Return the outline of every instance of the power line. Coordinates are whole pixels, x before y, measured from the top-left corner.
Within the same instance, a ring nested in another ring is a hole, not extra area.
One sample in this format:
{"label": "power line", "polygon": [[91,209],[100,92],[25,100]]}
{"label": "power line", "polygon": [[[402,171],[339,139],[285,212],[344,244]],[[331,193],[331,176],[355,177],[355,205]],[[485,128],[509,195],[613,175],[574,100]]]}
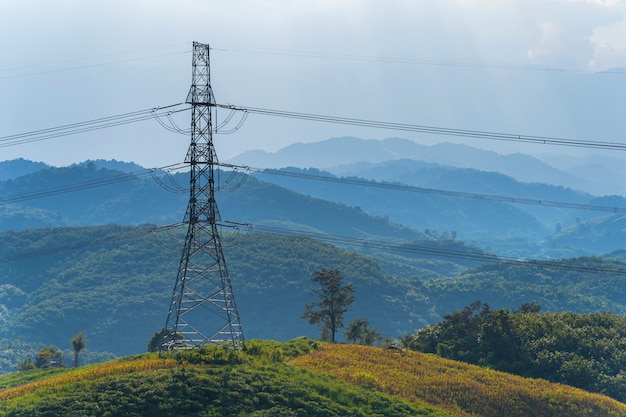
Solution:
{"label": "power line", "polygon": [[59,253],[70,250],[80,249],[92,246],[100,245],[111,242],[129,239],[162,230],[166,230],[181,226],[184,223],[176,223],[167,225],[151,227],[149,228],[137,230],[123,234],[112,235],[99,239],[95,239],[78,242],[67,245],[53,247],[35,251],[0,258],[0,263],[5,263],[12,262],[48,255]]}
{"label": "power line", "polygon": [[[531,65],[522,65],[482,62],[468,62],[421,58],[390,56],[379,56],[357,55],[341,53],[316,52],[269,48],[256,48],[240,46],[225,48],[212,48],[214,51],[223,52],[248,53],[265,55],[336,60],[376,63],[381,63],[424,66],[434,66],[460,68],[468,68],[542,72],[582,74],[589,74],[589,71]],[[609,70],[607,71],[595,72],[592,74],[607,74],[626,75],[626,72],[617,70]]]}
{"label": "power line", "polygon": [[[590,273],[598,273],[614,275],[624,275],[626,271],[626,266],[613,268],[599,267],[588,265],[579,265],[565,261],[524,259],[494,255],[482,252],[473,252],[431,247],[424,244],[388,242],[378,240],[348,237],[283,227],[262,225],[225,220],[219,223],[218,226],[239,228],[244,227],[259,233],[286,236],[305,239],[314,239],[337,245],[357,246],[413,254],[417,254],[447,258],[477,261],[483,263],[500,263],[517,266],[544,269],[552,269]],[[119,235],[113,235],[100,239],[96,239],[60,246],[0,258],[0,263],[6,263],[88,247],[136,237],[162,230],[169,230],[183,225],[183,223],[176,223],[139,230]]]}
{"label": "power line", "polygon": [[178,103],[176,104],[131,112],[80,122],[38,130],[10,135],[0,137],[0,148],[14,146],[66,136],[123,125],[143,121],[189,110],[188,106],[181,109],[165,110],[179,106],[185,103]]}
{"label": "power line", "polygon": [[[602,148],[618,150],[626,150],[626,145],[612,142],[601,142],[583,141],[551,137],[527,136],[442,128],[358,119],[257,108],[217,104],[216,106],[236,111],[265,115],[323,122],[348,124],[369,127],[418,131],[428,133],[458,135],[501,140],[510,140],[526,142],[537,142],[558,145]],[[296,173],[279,170],[257,168],[227,164],[220,164],[225,167],[245,169],[269,174],[295,177],[364,186],[383,188],[447,196],[478,199],[502,202],[617,213],[626,213],[625,208],[563,202],[442,190],[396,184]],[[162,116],[170,117],[174,113],[186,111],[190,108],[166,110],[184,104],[179,103],[171,105],[143,110],[45,129],[0,137],[0,148],[69,135],[141,121]],[[3,204],[83,189],[129,180],[123,177],[115,178],[63,187],[1,199],[0,204]]]}
{"label": "power line", "polygon": [[0,206],[34,199],[62,194],[94,188],[134,180],[144,177],[154,175],[155,172],[165,172],[167,173],[185,168],[187,167],[182,163],[178,163],[156,168],[140,170],[129,173],[125,173],[105,178],[81,182],[64,186],[51,188],[42,190],[0,198]]}
{"label": "power line", "polygon": [[408,243],[386,242],[377,240],[347,237],[295,229],[292,228],[231,222],[225,222],[226,227],[237,224],[258,232],[276,235],[285,235],[319,240],[334,244],[351,245],[400,252],[466,260],[473,260],[485,263],[502,263],[517,266],[594,273],[602,273],[614,275],[624,275],[626,271],[626,266],[613,268],[597,267],[586,265],[579,265],[561,261],[549,260],[537,260],[508,257],[479,252],[471,252],[429,247],[424,245]]}
{"label": "power line", "polygon": [[[216,163],[216,165],[236,170],[238,169],[272,175],[284,176],[317,181],[322,181],[350,185],[438,195],[452,197],[467,198],[508,203],[533,205],[612,213],[626,213],[626,208],[563,202],[504,196],[452,191],[420,187],[403,184],[370,181],[363,179],[327,176],[286,171],[285,170],[258,168],[247,166],[223,163]],[[182,162],[171,165],[125,173],[106,178],[83,182],[0,198],[0,205],[4,205],[88,189],[139,179],[148,176],[153,176],[157,172],[164,172],[168,173],[186,168]],[[171,192],[180,192],[180,188],[174,189],[158,180],[160,186]]]}
{"label": "power line", "polygon": [[[581,140],[547,136],[537,136],[451,128],[363,119],[349,118],[337,116],[295,112],[280,110],[231,105],[227,104],[213,104],[217,107],[245,113],[317,122],[348,125],[361,127],[449,136],[463,137],[503,141],[574,147],[614,150],[622,151],[626,150],[626,144],[617,142]],[[155,118],[161,123],[160,117],[169,117],[173,114],[189,110],[189,108],[178,109],[165,111],[166,109],[178,106],[185,103],[176,104],[148,109],[82,122],[45,129],[0,137],[0,148],[34,142],[137,122]],[[235,128],[239,129],[245,120],[245,115]]]}
{"label": "power line", "polygon": [[547,136],[538,136],[460,129],[402,123],[341,117],[337,116],[295,112],[282,110],[220,104],[216,104],[217,107],[261,115],[317,122],[357,126],[361,127],[429,134],[515,142],[574,147],[615,150],[626,151],[626,144],[617,142],[580,140]]}
{"label": "power line", "polygon": [[[39,75],[77,70],[102,66],[106,66],[119,64],[138,61],[146,60],[190,53],[190,51],[185,51],[183,52],[177,52],[154,55],[134,58],[130,58],[113,61],[102,62],[98,63],[79,65],[50,69],[38,70],[30,72],[10,75],[0,76],[0,80],[20,78]],[[14,69],[3,69],[2,72],[12,71]],[[76,59],[74,60],[68,60],[67,62],[79,61],[81,59]]]}
{"label": "power line", "polygon": [[274,169],[258,168],[247,166],[223,163],[218,164],[226,168],[238,169],[272,175],[291,177],[310,180],[321,181],[376,188],[404,191],[452,197],[457,197],[493,201],[505,203],[521,204],[584,210],[589,211],[595,211],[615,213],[626,213],[626,208],[618,207],[612,207],[597,205],[562,202],[525,198],[452,191],[420,187],[403,184],[373,181],[362,179],[328,176]]}

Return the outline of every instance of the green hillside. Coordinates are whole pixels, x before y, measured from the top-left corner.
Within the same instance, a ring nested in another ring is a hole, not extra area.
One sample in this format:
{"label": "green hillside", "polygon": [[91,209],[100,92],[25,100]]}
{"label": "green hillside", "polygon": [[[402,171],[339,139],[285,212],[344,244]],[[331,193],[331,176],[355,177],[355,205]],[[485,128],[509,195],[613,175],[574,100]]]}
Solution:
{"label": "green hillside", "polygon": [[568,312],[540,312],[540,306],[533,304],[525,304],[512,312],[506,309],[491,310],[488,304],[475,302],[461,310],[444,316],[443,320],[402,338],[403,346],[416,350],[512,373],[526,377],[540,378],[573,386],[592,392],[602,393],[623,402],[626,402],[626,387],[623,371],[626,367],[626,320],[625,316],[608,313],[575,314]]}
{"label": "green hillside", "polygon": [[626,415],[626,405],[603,396],[540,380],[526,379],[428,355],[352,345],[335,345],[299,338],[286,343],[249,341],[238,351],[214,345],[159,358],[155,353],[80,368],[57,371],[29,371],[0,376],[0,416],[54,417],[59,416],[176,416],[333,417],[337,416],[376,417],[426,416],[437,417],[520,417],[524,416],[577,417],[581,416],[609,417]]}
{"label": "green hillside", "polygon": [[[188,202],[188,173],[181,173],[172,175],[144,170],[129,172],[100,168],[94,162],[62,168],[47,168],[13,179],[0,182],[0,230],[20,230],[43,227],[154,223],[160,225],[176,223],[182,221]],[[397,241],[422,238],[423,234],[400,224],[391,223],[388,218],[372,216],[360,209],[314,198],[239,173],[219,172],[220,183],[216,197],[224,220],[257,224],[278,224],[292,228],[309,230],[349,237],[390,237]]]}
{"label": "green hillside", "polygon": [[[569,189],[541,184],[523,184],[501,174],[428,164],[413,166],[416,161],[394,161],[377,169],[397,173],[389,177],[374,175],[379,181],[340,177],[314,169],[301,170],[293,168],[252,175],[239,172],[219,171],[216,197],[223,220],[319,232],[345,237],[403,242],[431,237],[450,237],[477,244],[487,251],[508,256],[545,259],[589,255],[598,255],[621,248],[625,236],[618,216],[606,219],[601,211],[575,210],[543,204],[511,204],[507,197],[547,202],[560,201],[567,204],[612,207],[623,207],[624,199],[618,196],[598,198]],[[188,174],[146,170],[134,164],[111,161],[90,161],[64,168],[41,167],[28,161],[0,161],[0,168],[13,169],[17,175],[0,181],[0,231],[47,227],[152,223],[161,225],[181,222],[188,202]],[[467,198],[468,194],[502,196],[505,200],[495,201],[489,198]],[[416,193],[416,187],[428,188]],[[444,190],[443,194],[432,190]]]}
{"label": "green hillside", "polygon": [[[0,266],[0,303],[5,309],[0,337],[63,346],[75,334],[84,329],[90,341],[89,349],[125,355],[144,351],[152,334],[164,325],[185,232],[182,228],[152,232],[153,226],[112,226],[45,229],[0,233],[0,251],[4,256]],[[417,287],[405,280],[388,276],[372,258],[344,250],[330,244],[307,238],[242,232],[238,234],[224,234],[224,250],[247,337],[287,340],[300,335],[318,336],[318,330],[300,318],[305,304],[310,301],[311,277],[315,271],[324,268],[339,269],[356,286],[359,295],[347,320],[366,315],[372,324],[391,336],[399,335],[418,328],[435,319],[421,302],[424,298]],[[3,371],[15,369],[4,363]]]}
{"label": "green hillside", "polygon": [[[319,337],[319,329],[301,318],[305,304],[311,301],[312,275],[321,268],[339,269],[356,288],[355,302],[345,318],[346,323],[363,316],[386,337],[395,339],[440,320],[443,315],[462,308],[478,298],[496,308],[516,308],[523,303],[536,302],[546,311],[605,312],[624,313],[626,284],[621,277],[626,268],[622,262],[588,258],[561,261],[486,265],[471,269],[476,261],[445,256],[450,251],[464,251],[476,255],[482,252],[457,242],[432,240],[396,248],[383,254],[383,248],[367,248],[368,256],[310,238],[253,233],[242,230],[237,233],[224,232],[224,249],[246,338],[285,340],[300,336]],[[45,345],[53,344],[68,350],[70,337],[84,330],[90,342],[84,360],[102,360],[107,352],[120,356],[143,352],[152,334],[164,325],[185,231],[181,228],[156,231],[152,225],[132,226],[109,225],[97,227],[71,227],[0,233],[0,371],[12,371],[19,362]],[[441,251],[439,256],[414,253],[415,247]]]}
{"label": "green hillside", "polygon": [[[444,293],[448,295],[445,301],[453,309],[448,310],[460,309],[471,302],[478,300],[486,301],[493,307],[514,309],[523,303],[532,301],[542,306],[543,311],[565,311],[586,313],[591,312],[611,312],[625,315],[626,282],[623,277],[626,273],[626,263],[619,261],[615,261],[594,257],[582,257],[555,261],[514,262],[487,264],[463,272],[452,279],[439,279],[429,282],[429,289],[435,294]],[[461,300],[470,300],[462,304]]]}
{"label": "green hillside", "polygon": [[400,352],[365,346],[335,345],[322,345],[318,350],[294,360],[295,365],[336,377],[340,380],[386,392],[417,403],[424,403],[441,408],[453,415],[461,417],[528,417],[622,416],[626,415],[626,405],[601,395],[588,393],[582,390],[537,379],[529,379],[416,352]]}
{"label": "green hillside", "polygon": [[363,387],[353,386],[322,375],[294,367],[284,362],[294,355],[306,353],[315,342],[300,339],[283,345],[269,342],[248,342],[241,353],[218,346],[207,346],[199,350],[182,352],[174,359],[160,359],[153,355],[145,355],[140,357],[54,373],[40,373],[34,376],[26,374],[23,380],[12,375],[0,376],[0,384],[6,388],[0,392],[0,416],[26,416],[30,417],[75,416],[165,417],[198,416],[310,417],[323,416],[389,417],[420,416],[444,417],[452,415],[432,407],[414,403]]}

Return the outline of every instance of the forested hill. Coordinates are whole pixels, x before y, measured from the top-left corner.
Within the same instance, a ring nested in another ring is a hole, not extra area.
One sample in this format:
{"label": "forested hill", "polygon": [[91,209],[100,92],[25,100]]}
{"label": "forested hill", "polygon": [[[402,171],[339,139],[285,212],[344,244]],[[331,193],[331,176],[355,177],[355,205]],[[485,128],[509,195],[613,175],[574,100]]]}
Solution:
{"label": "forested hill", "polygon": [[626,343],[626,318],[622,315],[607,313],[576,314],[569,312],[558,313],[552,312],[542,313],[539,305],[532,303],[523,304],[516,310],[500,309],[492,310],[488,304],[474,302],[461,310],[445,315],[442,321],[422,329],[415,334],[403,338],[404,346],[424,352],[479,365],[527,377],[540,378],[570,385],[593,392],[601,393],[626,403],[626,385],[623,379],[623,370],[626,366],[626,358],[623,353]]}
{"label": "forested hill", "polygon": [[[466,198],[463,194],[521,197],[534,201],[561,201],[576,206],[625,207],[624,199],[618,196],[598,198],[569,189],[541,184],[523,184],[501,174],[400,160],[360,171],[365,176],[373,176],[382,180],[341,177],[323,171],[290,169],[264,174],[260,179],[241,173],[220,171],[216,197],[223,220],[269,225],[290,230],[307,230],[331,235],[391,241],[408,241],[421,238],[425,233],[438,237],[453,237],[482,247],[500,255],[546,259],[591,255],[598,256],[621,248],[625,229],[619,226],[625,216],[618,211],[611,213],[528,204],[515,204],[479,197]],[[77,225],[128,224],[152,223],[161,225],[181,222],[186,208],[188,180],[187,173],[170,174],[160,171],[145,170],[135,165],[116,161],[94,161],[63,168],[40,167],[20,160],[21,171],[28,174],[0,181],[0,230],[21,230],[29,228]],[[416,192],[415,187],[424,187],[445,192]],[[13,166],[16,161],[5,161],[0,166]],[[379,169],[384,169],[390,176],[380,177]]]}
{"label": "forested hill", "polygon": [[[188,174],[182,173],[171,176],[160,172],[141,170],[130,173],[98,167],[95,163],[61,168],[48,168],[14,179],[0,182],[0,230],[21,230],[30,228],[75,225],[131,224],[154,223],[159,225],[176,223],[182,221],[188,201]],[[223,173],[218,177],[224,180],[216,197],[224,220],[239,222],[260,223],[350,237],[374,236],[402,240],[420,238],[423,234],[382,217],[374,217],[359,209],[310,197],[241,174]]]}
{"label": "forested hill", "polygon": [[[312,275],[321,268],[339,269],[356,288],[355,302],[345,318],[346,323],[362,316],[385,337],[396,338],[413,332],[427,324],[436,322],[444,315],[479,299],[496,308],[516,308],[523,303],[536,302],[547,311],[600,312],[609,310],[616,313],[626,313],[626,283],[620,277],[626,274],[626,264],[592,257],[555,262],[503,263],[474,268],[486,259],[479,249],[465,246],[457,241],[415,241],[412,245],[368,247],[369,255],[363,255],[306,237],[273,235],[243,231],[224,232],[224,250],[246,338],[286,340],[302,335],[319,337],[319,329],[301,318],[305,304],[311,301]],[[0,233],[0,307],[2,311],[0,342],[4,348],[0,362],[1,371],[9,371],[39,346],[53,344],[66,349],[72,336],[84,330],[90,342],[85,359],[92,353],[105,352],[122,355],[145,351],[149,339],[165,322],[185,232],[184,228],[155,231],[153,225],[131,226],[111,225],[44,229]],[[453,257],[463,253],[471,257]]]}

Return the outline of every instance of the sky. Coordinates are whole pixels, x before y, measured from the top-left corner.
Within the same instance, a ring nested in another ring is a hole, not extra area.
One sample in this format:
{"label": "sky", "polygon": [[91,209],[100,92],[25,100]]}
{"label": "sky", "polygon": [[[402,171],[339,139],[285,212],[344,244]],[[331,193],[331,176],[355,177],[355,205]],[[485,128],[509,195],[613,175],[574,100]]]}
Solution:
{"label": "sky", "polygon": [[[2,147],[13,135],[176,104],[185,100],[191,81],[191,53],[193,40],[211,45],[211,81],[217,103],[224,104],[440,127],[626,143],[623,96],[626,91],[626,0],[615,0],[233,0],[54,0],[0,0],[0,160],[23,158],[60,166],[92,159],[113,159],[136,162],[145,167],[159,167],[183,161],[189,143],[190,112],[175,114],[171,119],[182,134],[166,130],[154,119],[73,135]],[[427,135],[252,115],[236,130],[239,113],[213,137],[219,160],[227,160],[247,150],[261,149],[272,153],[292,143],[321,141],[332,137],[355,136],[370,139],[404,137],[426,144],[452,140],[503,153],[587,153],[591,151],[506,142]],[[225,120],[228,111],[217,110],[216,125]]]}

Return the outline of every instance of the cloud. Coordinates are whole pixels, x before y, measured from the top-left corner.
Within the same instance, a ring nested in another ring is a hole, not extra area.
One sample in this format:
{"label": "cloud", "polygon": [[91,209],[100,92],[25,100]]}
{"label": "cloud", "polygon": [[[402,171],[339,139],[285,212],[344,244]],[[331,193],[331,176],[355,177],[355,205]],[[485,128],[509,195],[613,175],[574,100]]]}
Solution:
{"label": "cloud", "polygon": [[626,67],[626,18],[615,23],[596,28],[590,40],[594,50],[594,54],[590,63],[590,67],[598,70],[607,69],[618,67]]}
{"label": "cloud", "polygon": [[528,13],[532,13],[533,20],[540,35],[538,41],[529,47],[527,56],[532,63],[554,67],[575,70],[599,70],[604,69],[620,60],[619,56],[623,55],[620,37],[614,33],[620,33],[619,23],[626,18],[626,9],[622,0],[564,0],[542,1],[535,0],[528,2]]}

